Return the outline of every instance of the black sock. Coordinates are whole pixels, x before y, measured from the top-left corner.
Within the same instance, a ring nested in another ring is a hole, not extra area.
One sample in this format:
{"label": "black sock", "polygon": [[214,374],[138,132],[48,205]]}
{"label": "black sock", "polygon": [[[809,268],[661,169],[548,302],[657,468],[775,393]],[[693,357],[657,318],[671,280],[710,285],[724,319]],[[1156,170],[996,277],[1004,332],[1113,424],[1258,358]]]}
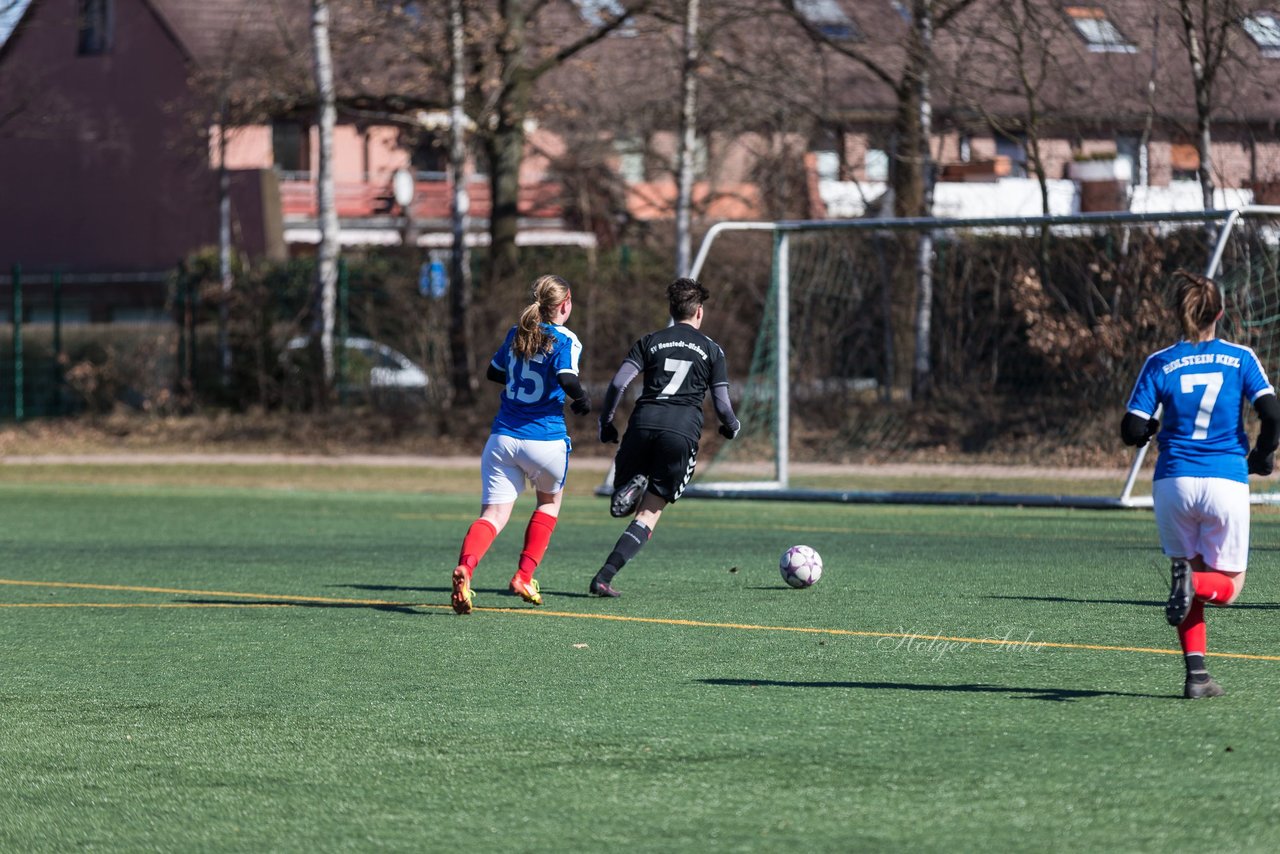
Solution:
{"label": "black sock", "polygon": [[1187,653],[1184,657],[1186,666],[1187,680],[1194,682],[1203,682],[1209,680],[1209,675],[1205,666],[1204,655],[1199,653]]}
{"label": "black sock", "polygon": [[621,568],[639,552],[642,547],[650,538],[652,533],[649,528],[637,521],[632,521],[615,545],[614,549],[607,558],[604,565],[597,574],[597,578],[605,583],[609,583]]}

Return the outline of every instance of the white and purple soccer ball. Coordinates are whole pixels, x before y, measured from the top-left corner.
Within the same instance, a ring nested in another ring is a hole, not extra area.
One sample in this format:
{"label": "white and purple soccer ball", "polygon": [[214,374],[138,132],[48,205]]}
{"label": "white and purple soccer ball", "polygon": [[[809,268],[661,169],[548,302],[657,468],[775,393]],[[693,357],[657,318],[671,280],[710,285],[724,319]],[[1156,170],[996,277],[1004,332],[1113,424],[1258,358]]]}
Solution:
{"label": "white and purple soccer ball", "polygon": [[823,560],[816,550],[806,545],[796,545],[786,550],[781,556],[779,563],[780,572],[785,582],[793,588],[803,588],[812,586],[820,580],[823,570]]}

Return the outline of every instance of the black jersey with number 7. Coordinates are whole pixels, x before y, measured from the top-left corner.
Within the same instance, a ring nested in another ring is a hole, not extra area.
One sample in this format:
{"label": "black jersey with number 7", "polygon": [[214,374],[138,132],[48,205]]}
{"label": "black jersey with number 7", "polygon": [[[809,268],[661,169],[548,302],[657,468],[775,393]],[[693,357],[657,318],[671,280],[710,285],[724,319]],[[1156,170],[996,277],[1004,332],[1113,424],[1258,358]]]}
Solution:
{"label": "black jersey with number 7", "polygon": [[686,323],[676,323],[671,326],[644,336],[633,345],[625,360],[637,365],[643,375],[643,390],[629,421],[629,426],[666,430],[687,436],[695,441],[699,440],[703,424],[703,401],[710,388],[728,384],[727,371],[723,350],[710,338]]}

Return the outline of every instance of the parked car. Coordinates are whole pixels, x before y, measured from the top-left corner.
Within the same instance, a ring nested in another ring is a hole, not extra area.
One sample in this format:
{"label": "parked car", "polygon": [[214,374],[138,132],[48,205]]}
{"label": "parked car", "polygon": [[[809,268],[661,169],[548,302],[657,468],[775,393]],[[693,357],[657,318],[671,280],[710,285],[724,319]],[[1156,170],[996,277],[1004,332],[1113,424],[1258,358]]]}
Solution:
{"label": "parked car", "polygon": [[[345,350],[345,379],[340,386],[341,391],[384,396],[397,393],[414,394],[426,393],[430,381],[424,370],[405,355],[387,345],[363,337],[349,337],[345,339],[335,339],[335,360],[339,358],[337,347],[342,346]],[[301,336],[289,340],[282,355],[290,367],[296,369],[304,363],[309,343],[308,337]]]}

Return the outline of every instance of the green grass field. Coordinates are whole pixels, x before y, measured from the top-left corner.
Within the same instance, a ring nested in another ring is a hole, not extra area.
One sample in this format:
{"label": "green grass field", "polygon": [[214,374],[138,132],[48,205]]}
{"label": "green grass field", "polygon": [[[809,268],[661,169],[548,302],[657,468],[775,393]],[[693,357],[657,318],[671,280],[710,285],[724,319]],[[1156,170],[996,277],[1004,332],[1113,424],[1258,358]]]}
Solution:
{"label": "green grass field", "polygon": [[[530,506],[527,498],[476,574],[478,612],[461,618],[448,608],[448,579],[461,538],[478,507],[470,476],[418,471],[390,477],[382,490],[368,471],[318,474],[301,487],[278,471],[237,469],[233,486],[216,471],[0,467],[0,850],[823,851],[1280,850],[1280,580],[1276,575],[1280,514],[1255,513],[1253,570],[1240,605],[1209,615],[1210,668],[1229,695],[1199,702],[1180,701],[1182,663],[1162,612],[1166,573],[1149,513],[685,501],[668,512],[650,545],[617,579],[621,600],[587,598],[586,584],[622,529],[582,476],[568,499],[540,577],[547,603],[539,610],[505,594]],[[786,589],[774,565],[780,551],[801,542],[824,554],[827,574],[815,589]]]}

